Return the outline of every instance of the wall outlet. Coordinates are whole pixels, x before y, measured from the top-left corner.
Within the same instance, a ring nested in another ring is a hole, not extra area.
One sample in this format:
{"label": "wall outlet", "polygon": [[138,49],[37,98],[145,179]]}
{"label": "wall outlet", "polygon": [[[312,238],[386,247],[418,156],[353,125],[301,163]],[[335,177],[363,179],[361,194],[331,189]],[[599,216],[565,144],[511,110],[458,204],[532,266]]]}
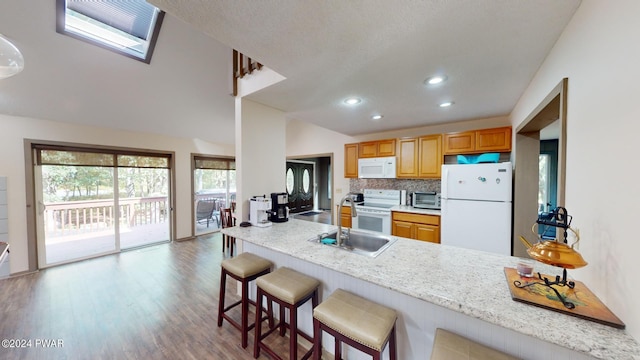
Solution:
{"label": "wall outlet", "polygon": [[336,188],[335,191],[336,194],[340,194],[342,193],[342,189],[340,188]]}

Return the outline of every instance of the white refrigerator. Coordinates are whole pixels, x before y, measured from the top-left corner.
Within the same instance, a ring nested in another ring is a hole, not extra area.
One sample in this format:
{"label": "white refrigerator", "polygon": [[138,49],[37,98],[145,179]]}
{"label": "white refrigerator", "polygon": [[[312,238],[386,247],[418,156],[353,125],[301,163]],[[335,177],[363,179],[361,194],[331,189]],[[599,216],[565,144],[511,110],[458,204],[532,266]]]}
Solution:
{"label": "white refrigerator", "polygon": [[508,162],[500,163],[442,165],[441,200],[441,244],[450,245],[507,255],[511,255],[512,243],[512,164]]}

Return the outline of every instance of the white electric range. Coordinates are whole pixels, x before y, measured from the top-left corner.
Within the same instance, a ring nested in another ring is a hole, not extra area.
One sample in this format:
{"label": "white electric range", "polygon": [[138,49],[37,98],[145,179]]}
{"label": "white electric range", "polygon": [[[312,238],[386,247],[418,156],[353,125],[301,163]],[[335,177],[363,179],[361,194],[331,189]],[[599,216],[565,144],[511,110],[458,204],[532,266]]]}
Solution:
{"label": "white electric range", "polygon": [[361,229],[379,232],[384,234],[391,235],[391,228],[392,224],[391,217],[391,208],[400,204],[401,195],[400,190],[387,190],[365,189],[363,193],[364,197],[364,203],[356,204],[357,216],[352,221],[352,229]]}

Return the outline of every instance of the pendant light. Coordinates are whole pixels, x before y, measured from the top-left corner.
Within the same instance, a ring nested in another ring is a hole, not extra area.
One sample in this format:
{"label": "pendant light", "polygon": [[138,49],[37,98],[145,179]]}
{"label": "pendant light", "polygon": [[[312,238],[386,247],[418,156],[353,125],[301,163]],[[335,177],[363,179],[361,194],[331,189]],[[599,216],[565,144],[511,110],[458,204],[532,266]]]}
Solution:
{"label": "pendant light", "polygon": [[24,59],[21,53],[15,45],[14,45],[6,38],[0,33],[0,79],[4,79],[17,74],[23,70],[24,66]]}

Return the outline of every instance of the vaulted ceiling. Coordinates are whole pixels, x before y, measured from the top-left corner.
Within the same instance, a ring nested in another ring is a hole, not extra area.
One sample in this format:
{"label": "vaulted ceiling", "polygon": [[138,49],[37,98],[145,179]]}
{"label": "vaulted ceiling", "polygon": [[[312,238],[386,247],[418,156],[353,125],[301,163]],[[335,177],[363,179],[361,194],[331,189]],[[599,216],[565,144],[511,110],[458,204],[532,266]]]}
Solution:
{"label": "vaulted ceiling", "polygon": [[[54,1],[8,0],[0,3],[0,32],[14,41],[24,54],[26,63],[23,73],[0,82],[0,113],[158,133],[229,143],[233,141],[233,99],[230,95],[230,51],[235,48],[286,77],[284,81],[248,96],[253,100],[284,111],[287,118],[310,122],[343,133],[352,135],[486,117],[508,115],[579,5],[581,0],[473,0],[447,1],[378,0],[320,1],[277,0],[261,1],[239,0],[153,0],[149,1],[167,12],[151,64],[147,65],[56,33]],[[449,80],[437,86],[426,86],[423,80],[435,74],[445,74]],[[342,102],[349,95],[363,99],[360,105],[351,108]],[[455,104],[447,109],[437,105],[445,100]],[[370,116],[379,113],[385,117],[374,122]]]}

